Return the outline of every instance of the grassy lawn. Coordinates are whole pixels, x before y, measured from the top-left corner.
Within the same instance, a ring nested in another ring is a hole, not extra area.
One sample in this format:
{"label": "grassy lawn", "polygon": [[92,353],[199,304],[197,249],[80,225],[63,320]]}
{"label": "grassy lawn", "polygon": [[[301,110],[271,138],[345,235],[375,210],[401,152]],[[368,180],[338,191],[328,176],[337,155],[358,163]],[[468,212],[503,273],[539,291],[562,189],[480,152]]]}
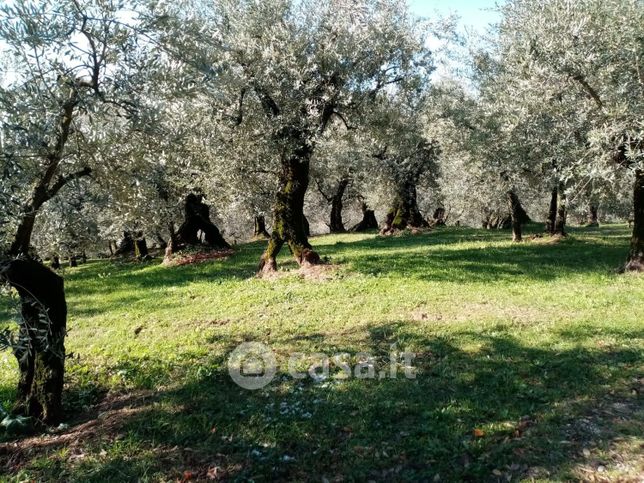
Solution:
{"label": "grassy lawn", "polygon": [[[644,388],[644,278],[614,273],[627,255],[628,233],[626,226],[607,226],[600,229],[577,229],[558,244],[544,238],[512,245],[508,233],[449,228],[422,235],[383,238],[372,235],[324,236],[312,242],[338,269],[309,280],[294,273],[269,281],[253,277],[263,244],[241,245],[230,260],[170,268],[155,262],[140,264],[93,262],[65,272],[69,314],[66,402],[70,423],[46,435],[14,437],[0,434],[0,470],[5,478],[76,481],[173,481],[184,479],[358,481],[396,481],[637,480],[643,469],[644,425],[642,395]],[[369,352],[383,368],[392,346],[415,353],[416,378],[299,380],[289,377],[286,365],[289,353],[348,353],[355,363],[360,352]],[[227,357],[243,341],[259,341],[271,346],[280,362],[276,379],[260,391],[239,388],[228,376]],[[13,398],[17,372],[12,354],[0,353],[0,400],[7,407]],[[279,261],[283,270],[296,268],[285,253]]]}

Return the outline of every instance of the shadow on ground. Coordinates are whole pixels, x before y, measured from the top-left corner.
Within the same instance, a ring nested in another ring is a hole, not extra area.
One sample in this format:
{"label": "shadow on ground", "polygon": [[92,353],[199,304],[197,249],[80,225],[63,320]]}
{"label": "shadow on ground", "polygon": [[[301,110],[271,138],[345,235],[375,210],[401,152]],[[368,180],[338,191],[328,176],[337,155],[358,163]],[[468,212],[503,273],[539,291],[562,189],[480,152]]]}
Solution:
{"label": "shadow on ground", "polygon": [[[633,393],[641,365],[642,353],[622,348],[552,350],[528,347],[508,335],[454,334],[479,344],[480,350],[468,351],[456,346],[451,339],[427,338],[408,331],[406,322],[370,327],[369,350],[387,371],[390,345],[403,339],[417,354],[414,364],[417,374],[414,380],[403,376],[401,367],[397,379],[304,380],[295,381],[281,369],[275,381],[263,390],[254,392],[239,388],[228,378],[224,358],[216,357],[203,367],[201,374],[172,389],[158,391],[103,407],[103,423],[82,423],[67,430],[78,442],[70,446],[69,438],[51,436],[2,447],[5,473],[15,473],[21,466],[30,468],[31,474],[47,480],[134,481],[144,476],[179,479],[186,470],[198,479],[218,471],[218,476],[241,480],[301,480],[343,477],[348,480],[375,481],[432,480],[438,475],[442,481],[491,481],[522,478],[579,479],[584,468],[594,471],[601,464],[610,472],[612,463],[601,456],[613,446],[642,430],[641,404]],[[63,445],[87,455],[68,464],[68,458],[57,451]]]}
{"label": "shadow on ground", "polygon": [[[509,243],[507,231],[484,232],[480,230],[464,229],[437,230],[426,235],[405,235],[394,237],[380,237],[348,243],[339,243],[323,247],[323,253],[339,263],[346,263],[349,269],[363,274],[453,282],[491,282],[525,280],[554,280],[576,274],[596,273],[600,275],[614,274],[624,262],[628,249],[628,240],[622,231],[615,229],[611,236],[609,228],[604,238],[604,231],[596,232],[591,229],[577,228],[570,236],[559,241],[555,241],[545,237],[529,240],[530,231],[523,243]],[[581,239],[574,236],[580,233],[601,236],[597,239]],[[454,244],[478,242],[467,248],[453,248]]]}

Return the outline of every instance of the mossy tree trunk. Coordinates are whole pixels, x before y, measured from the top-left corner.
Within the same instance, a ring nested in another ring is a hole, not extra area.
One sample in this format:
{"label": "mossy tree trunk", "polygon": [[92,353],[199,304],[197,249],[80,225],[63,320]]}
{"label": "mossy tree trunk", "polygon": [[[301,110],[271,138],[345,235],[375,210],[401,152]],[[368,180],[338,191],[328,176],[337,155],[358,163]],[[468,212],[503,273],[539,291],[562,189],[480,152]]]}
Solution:
{"label": "mossy tree trunk", "polygon": [[415,182],[407,180],[400,185],[400,187],[392,208],[388,213],[385,222],[385,226],[382,231],[385,235],[391,233],[408,228],[420,228],[429,227],[428,222],[424,219],[419,210],[417,202],[417,191]]}
{"label": "mossy tree trunk", "polygon": [[283,245],[287,244],[292,254],[299,265],[313,265],[322,263],[320,257],[312,248],[308,240],[305,219],[303,211],[304,205],[304,199],[309,183],[310,160],[312,153],[312,149],[309,144],[299,136],[295,136],[291,139],[298,141],[292,152],[283,154],[279,179],[279,185],[275,200],[273,211],[273,230],[266,249],[261,258],[259,268],[260,272],[271,272],[277,269],[276,257]]}
{"label": "mossy tree trunk", "polygon": [[558,198],[558,189],[554,188],[551,193],[551,196],[545,230],[548,234],[554,235],[558,208],[557,206]]}
{"label": "mossy tree trunk", "polygon": [[560,185],[557,191],[557,213],[554,228],[554,235],[566,236],[565,228],[566,226],[567,211],[566,196],[563,185]]}
{"label": "mossy tree trunk", "polygon": [[338,184],[336,190],[331,199],[331,210],[329,228],[331,233],[345,233],[346,229],[344,226],[342,215],[344,194],[349,184],[349,179],[343,177]]}
{"label": "mossy tree trunk", "polygon": [[1,274],[4,279],[17,290],[22,302],[22,319],[20,323],[20,340],[13,351],[18,361],[20,373],[18,385],[16,411],[43,421],[47,424],[56,424],[63,418],[62,395],[64,374],[66,322],[67,312],[64,290],[63,279],[46,267],[35,261],[26,259],[16,259],[7,263]]}
{"label": "mossy tree trunk", "polygon": [[362,216],[362,220],[350,230],[353,232],[361,232],[374,229],[378,229],[378,223],[375,214],[374,210],[370,209],[366,203],[362,201],[361,206]]}
{"label": "mossy tree trunk", "polygon": [[634,217],[633,229],[630,248],[629,257],[625,267],[626,271],[644,272],[644,170],[638,169],[635,173],[635,179],[633,195]]}
{"label": "mossy tree trunk", "polygon": [[253,239],[269,239],[270,235],[266,228],[266,223],[264,215],[256,215],[254,219],[254,228]]}

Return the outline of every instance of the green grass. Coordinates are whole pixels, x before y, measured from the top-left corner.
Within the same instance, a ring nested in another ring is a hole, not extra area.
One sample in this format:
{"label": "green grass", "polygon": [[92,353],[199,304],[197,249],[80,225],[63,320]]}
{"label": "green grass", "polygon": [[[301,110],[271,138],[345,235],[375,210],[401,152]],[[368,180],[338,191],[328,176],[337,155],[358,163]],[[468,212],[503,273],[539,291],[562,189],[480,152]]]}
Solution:
{"label": "green grass", "polygon": [[[209,469],[231,480],[400,481],[492,481],[636,478],[642,469],[643,417],[641,396],[643,380],[644,278],[615,273],[627,253],[628,237],[626,226],[607,226],[600,229],[577,229],[556,245],[543,239],[512,245],[508,233],[451,228],[424,235],[381,238],[374,235],[325,236],[312,240],[319,252],[340,267],[326,280],[306,280],[294,274],[267,281],[253,277],[263,244],[242,245],[230,260],[168,269],[157,262],[139,264],[91,263],[66,271],[69,321],[66,403],[71,419],[68,428],[0,449],[1,470],[7,478],[76,481],[171,481],[190,471],[195,478],[205,478]],[[287,375],[286,360],[291,352],[335,354],[369,352],[384,365],[392,344],[415,353],[416,379],[294,380]],[[236,386],[227,374],[227,356],[243,341],[260,341],[273,347],[280,364],[276,380],[262,391],[247,391]],[[10,353],[0,354],[0,401],[11,402],[17,373]],[[286,254],[279,261],[283,269],[295,268]]]}

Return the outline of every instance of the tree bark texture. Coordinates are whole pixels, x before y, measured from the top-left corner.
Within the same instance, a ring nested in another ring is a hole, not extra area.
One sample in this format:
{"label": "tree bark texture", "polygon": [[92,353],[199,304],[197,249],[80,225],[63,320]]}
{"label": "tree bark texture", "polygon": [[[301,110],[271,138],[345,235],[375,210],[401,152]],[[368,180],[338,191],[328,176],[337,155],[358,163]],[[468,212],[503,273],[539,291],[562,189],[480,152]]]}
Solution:
{"label": "tree bark texture", "polygon": [[46,267],[35,261],[27,259],[16,259],[8,262],[1,275],[16,289],[21,299],[22,309],[22,319],[20,323],[20,342],[14,350],[18,363],[20,372],[16,410],[28,416],[41,420],[47,424],[55,424],[63,418],[62,399],[65,353],[64,341],[66,333],[66,324],[67,310],[64,291],[63,279]]}
{"label": "tree bark texture", "polygon": [[309,184],[310,159],[312,154],[312,149],[306,141],[299,140],[293,152],[283,154],[279,176],[279,185],[273,209],[273,217],[274,223],[273,230],[266,249],[260,260],[259,272],[271,272],[277,269],[276,257],[283,245],[287,244],[297,263],[302,266],[320,264],[321,260],[319,256],[312,248],[308,240],[306,219],[303,212],[305,195]]}

